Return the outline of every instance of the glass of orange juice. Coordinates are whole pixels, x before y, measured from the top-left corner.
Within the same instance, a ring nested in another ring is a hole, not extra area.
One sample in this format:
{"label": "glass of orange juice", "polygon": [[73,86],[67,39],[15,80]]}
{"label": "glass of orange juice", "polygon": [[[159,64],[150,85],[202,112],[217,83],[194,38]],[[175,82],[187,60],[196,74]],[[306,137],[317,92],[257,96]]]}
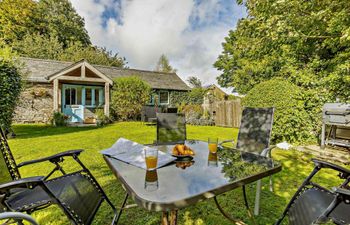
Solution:
{"label": "glass of orange juice", "polygon": [[215,153],[217,152],[218,138],[208,138],[208,146],[209,150],[211,153]]}
{"label": "glass of orange juice", "polygon": [[158,189],[158,180],[157,171],[156,169],[154,170],[148,170],[146,171],[145,182],[145,186],[144,186],[146,191],[154,191]]}
{"label": "glass of orange juice", "polygon": [[144,149],[145,158],[146,166],[147,170],[153,170],[157,168],[158,155],[158,151],[159,150],[147,147],[145,148]]}

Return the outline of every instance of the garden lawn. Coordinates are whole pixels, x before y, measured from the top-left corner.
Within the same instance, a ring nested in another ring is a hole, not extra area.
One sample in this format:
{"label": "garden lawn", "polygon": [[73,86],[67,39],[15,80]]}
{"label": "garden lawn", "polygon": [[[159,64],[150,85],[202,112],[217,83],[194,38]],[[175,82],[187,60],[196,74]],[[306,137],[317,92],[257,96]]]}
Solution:
{"label": "garden lawn", "polygon": [[[85,149],[80,158],[91,171],[116,207],[121,205],[125,193],[119,182],[111,172],[98,151],[110,147],[118,138],[123,137],[141,143],[152,143],[155,138],[156,130],[155,126],[148,126],[138,122],[122,122],[109,125],[103,128],[89,127],[71,127],[55,128],[43,125],[13,125],[17,138],[8,140],[17,163],[32,159],[48,156],[69,149]],[[273,157],[281,162],[284,170],[274,176],[275,193],[268,191],[268,179],[263,180],[263,186],[260,215],[256,218],[257,224],[273,224],[276,220],[297,188],[312,169],[313,165],[310,161],[312,156],[291,150],[287,151],[281,150],[274,150]],[[214,201],[210,199],[179,211],[179,224],[192,225],[206,224],[211,225],[221,225],[231,224],[220,213],[215,206]],[[200,126],[187,126],[187,133],[188,139],[197,139],[206,141],[208,137],[217,136],[221,140],[236,138],[238,130],[231,128]],[[121,217],[120,224],[137,225],[145,225],[160,224],[160,213],[149,212],[140,208],[133,208],[124,211]],[[219,200],[227,211],[231,212],[237,217],[242,219],[248,224],[252,224],[247,216],[241,193],[241,188],[219,196]],[[33,214],[40,224],[46,225],[50,224],[55,225],[69,224],[68,220],[55,205]],[[24,167],[20,169],[22,177],[45,175],[54,167],[49,163],[42,163],[32,166]],[[113,214],[105,202],[95,218],[94,224],[109,224]],[[339,183],[334,172],[328,172],[315,179],[329,188]],[[247,188],[250,205],[254,205],[255,185],[251,184]],[[78,168],[71,160],[66,160],[64,165],[71,170]]]}

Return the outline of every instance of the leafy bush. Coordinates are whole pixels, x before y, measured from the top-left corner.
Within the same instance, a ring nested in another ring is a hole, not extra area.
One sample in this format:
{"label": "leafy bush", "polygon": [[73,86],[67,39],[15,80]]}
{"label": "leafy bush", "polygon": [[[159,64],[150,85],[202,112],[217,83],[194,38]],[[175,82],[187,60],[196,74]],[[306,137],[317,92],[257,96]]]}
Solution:
{"label": "leafy bush", "polygon": [[290,143],[298,143],[312,140],[315,136],[312,131],[312,122],[310,116],[305,109],[305,105],[302,99],[302,89],[295,85],[287,81],[280,78],[276,78],[260,83],[250,90],[242,102],[243,105],[249,107],[275,107],[274,124],[272,134],[272,142],[277,143],[277,142],[286,141]]}
{"label": "leafy bush", "polygon": [[0,49],[0,125],[6,127],[4,128],[9,128],[11,125],[11,123],[16,104],[21,91],[22,84],[21,77],[19,70],[15,65],[10,56],[9,58],[2,54],[5,49]]}
{"label": "leafy bush", "polygon": [[143,105],[144,105],[149,101],[151,88],[150,85],[145,82],[136,76],[128,77],[119,78],[115,79],[111,94],[111,111],[115,118],[122,120],[135,119],[140,113]]}
{"label": "leafy bush", "polygon": [[190,104],[201,105],[203,102],[204,96],[206,92],[206,89],[202,88],[193,88],[191,91],[187,92],[171,92],[170,97],[170,101],[171,105],[178,106],[182,104]]}
{"label": "leafy bush", "polygon": [[51,124],[54,126],[59,127],[66,126],[67,124],[67,120],[70,118],[64,114],[60,112],[55,112],[54,111],[53,116],[51,120]]}
{"label": "leafy bush", "polygon": [[100,108],[96,109],[95,113],[97,122],[97,126],[103,126],[109,124],[111,121],[109,117],[105,115],[104,110],[103,108]]}

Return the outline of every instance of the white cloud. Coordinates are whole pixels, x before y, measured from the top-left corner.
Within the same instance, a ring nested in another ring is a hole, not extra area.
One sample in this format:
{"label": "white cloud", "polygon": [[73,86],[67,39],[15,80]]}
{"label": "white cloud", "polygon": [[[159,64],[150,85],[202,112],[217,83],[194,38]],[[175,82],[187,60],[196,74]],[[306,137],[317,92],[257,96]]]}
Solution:
{"label": "white cloud", "polygon": [[[192,0],[98,0],[70,0],[78,13],[84,17],[87,29],[92,41],[96,45],[105,47],[126,57],[130,67],[152,70],[161,54],[165,54],[169,59],[172,66],[178,69],[178,73],[185,81],[188,76],[195,75],[201,78],[205,84],[215,83],[219,72],[212,66],[222,49],[221,44],[230,29],[234,28],[235,21],[244,15],[243,8],[235,6],[233,0],[228,0],[228,4],[219,0],[206,0],[196,3]],[[119,16],[117,18],[112,16],[106,21],[106,11]]]}

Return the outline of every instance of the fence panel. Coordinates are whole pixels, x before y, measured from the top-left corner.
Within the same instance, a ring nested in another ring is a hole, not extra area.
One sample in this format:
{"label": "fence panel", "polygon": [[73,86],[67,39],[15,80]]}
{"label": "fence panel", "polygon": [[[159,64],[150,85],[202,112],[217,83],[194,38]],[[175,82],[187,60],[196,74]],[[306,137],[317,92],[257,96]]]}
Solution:
{"label": "fence panel", "polygon": [[239,127],[240,125],[242,109],[241,105],[240,100],[234,100],[230,101],[219,101],[214,103],[215,118],[215,122],[216,126],[231,127]]}

